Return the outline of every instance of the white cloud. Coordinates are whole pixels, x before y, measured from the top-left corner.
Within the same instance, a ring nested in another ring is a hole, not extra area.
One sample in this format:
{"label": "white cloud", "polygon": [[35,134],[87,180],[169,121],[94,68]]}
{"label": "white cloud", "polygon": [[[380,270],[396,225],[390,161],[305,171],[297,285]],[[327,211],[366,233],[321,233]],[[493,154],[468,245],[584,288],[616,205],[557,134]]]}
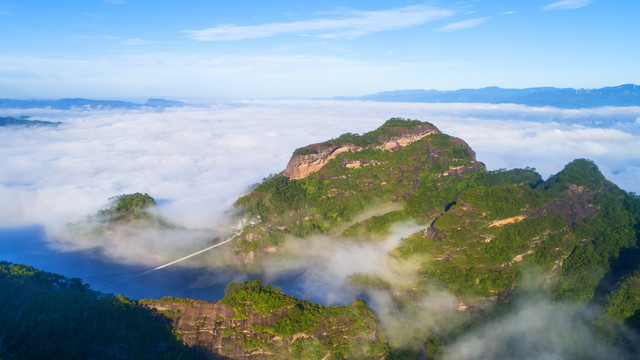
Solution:
{"label": "white cloud", "polygon": [[476,27],[485,23],[491,17],[484,17],[482,18],[477,18],[458,22],[454,23],[435,29],[434,31],[439,32],[444,32],[455,31],[470,28]]}
{"label": "white cloud", "polygon": [[594,0],[562,0],[547,5],[542,8],[542,10],[555,10],[574,9],[581,8],[586,6],[590,4]]}
{"label": "white cloud", "polygon": [[139,45],[154,44],[158,42],[150,41],[138,38],[130,38],[128,39],[124,39],[122,42],[122,44],[127,45]]}
{"label": "white cloud", "polygon": [[[44,224],[51,241],[57,238],[53,249],[91,249],[102,260],[153,267],[211,245],[214,236],[226,230],[226,210],[255,183],[271,173],[283,170],[294,148],[335,137],[344,132],[364,133],[381,125],[388,117],[399,116],[432,122],[444,132],[465,139],[490,169],[535,166],[545,178],[561,169],[567,162],[579,157],[592,158],[607,177],[627,190],[640,191],[640,168],[639,107],[583,109],[577,110],[502,104],[440,104],[327,101],[282,101],[216,102],[161,111],[128,110],[62,111],[43,109],[3,110],[9,116],[31,115],[36,119],[65,122],[56,128],[0,128],[0,228],[26,224]],[[398,228],[387,241],[359,243],[327,238],[288,242],[285,261],[264,265],[266,280],[277,279],[326,303],[346,303],[359,295],[344,288],[345,280],[354,273],[370,273],[392,282],[411,281],[416,270],[404,263],[398,264],[386,256],[400,238],[419,229],[413,225]],[[564,355],[610,354],[604,344],[589,342],[583,349],[561,337],[568,331],[574,339],[595,339],[581,320],[580,309],[562,304],[553,304],[543,300],[515,307],[512,312],[455,340],[442,356],[447,359],[502,358],[512,350],[502,345],[513,344],[523,350],[523,358],[560,358]],[[69,236],[67,223],[78,221],[104,207],[111,196],[140,191],[164,200],[158,212],[186,229],[161,230],[122,227],[112,229],[109,238]],[[388,292],[370,293],[370,303],[383,323],[388,337],[409,339],[420,329],[437,330],[458,325],[457,298],[433,288],[399,312]],[[246,278],[218,266],[229,248],[222,247],[187,261],[185,265],[196,269],[184,278],[182,269],[143,278],[108,290],[138,293],[155,285],[158,289],[153,296],[215,297],[209,287],[213,284]],[[110,267],[75,268],[76,261],[68,258],[73,276],[97,275],[84,280],[104,286],[141,272],[141,266],[109,271]],[[21,254],[10,248],[11,261],[25,262],[31,247]],[[622,123],[599,128],[584,125],[609,119]],[[53,259],[60,254],[50,249],[39,248]],[[285,278],[294,272],[295,282]]]}
{"label": "white cloud", "polygon": [[116,40],[119,38],[114,36],[108,35],[89,36],[87,35],[75,35],[72,37],[79,39],[93,39],[112,40]]}
{"label": "white cloud", "polygon": [[[525,303],[518,304],[512,311],[500,314],[494,321],[488,321],[478,328],[469,331],[447,347],[441,357],[446,360],[505,359],[557,359],[578,358],[602,359],[606,358],[625,359],[633,358],[631,354],[625,353],[622,346],[617,348],[607,343],[590,322],[596,319],[596,310],[587,309],[579,305],[555,302],[543,299],[532,299]],[[636,340],[636,336],[632,335],[631,339]]]}
{"label": "white cloud", "polygon": [[[640,158],[640,142],[636,120],[640,115],[640,107],[573,110],[490,104],[440,104],[321,101],[241,101],[214,103],[207,106],[170,109],[160,112],[134,110],[64,111],[34,109],[2,111],[9,116],[31,115],[38,119],[65,122],[60,127],[22,129],[0,128],[0,158],[0,199],[0,227],[27,224],[44,224],[49,234],[63,234],[67,223],[77,221],[107,205],[108,198],[122,193],[147,192],[158,199],[166,199],[159,212],[172,221],[194,231],[225,232],[225,213],[237,198],[247,192],[250,186],[269,174],[283,171],[294,148],[335,137],[344,132],[362,133],[374,129],[387,119],[396,116],[431,121],[443,131],[466,140],[477,153],[477,158],[491,169],[534,166],[545,178],[561,170],[564,165],[575,158],[592,158],[607,177],[628,191],[640,192]],[[168,247],[166,254],[153,254],[169,260],[180,249],[186,251],[198,247],[186,241],[183,247]],[[139,251],[118,250],[125,244],[114,240],[112,254],[138,254],[129,261],[143,261]],[[585,125],[605,119],[629,123],[624,126],[614,124],[614,128],[594,128]],[[161,237],[148,236],[161,244],[165,241]],[[197,242],[206,243],[202,236],[195,236]]]}
{"label": "white cloud", "polygon": [[183,32],[190,38],[201,41],[234,41],[246,39],[270,37],[282,34],[311,35],[327,38],[352,38],[375,32],[399,29],[415,26],[439,19],[448,17],[453,15],[453,10],[439,9],[422,5],[415,5],[407,7],[377,11],[354,11],[351,17],[339,19],[315,19],[282,23],[273,23],[258,25],[241,26],[225,24],[221,24],[215,27],[201,30],[184,30]]}
{"label": "white cloud", "polygon": [[106,35],[93,36],[81,35],[75,35],[72,37],[79,39],[85,39],[114,40],[114,41],[119,40],[124,45],[136,45],[155,44],[159,42],[145,40],[140,38],[134,38],[122,39],[118,37],[114,36]]}

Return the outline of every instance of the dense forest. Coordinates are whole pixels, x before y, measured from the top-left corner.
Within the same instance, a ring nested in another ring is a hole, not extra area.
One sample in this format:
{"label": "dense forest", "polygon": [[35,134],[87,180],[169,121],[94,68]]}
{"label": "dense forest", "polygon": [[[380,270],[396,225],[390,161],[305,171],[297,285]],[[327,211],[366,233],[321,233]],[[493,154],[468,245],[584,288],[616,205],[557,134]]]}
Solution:
{"label": "dense forest", "polygon": [[0,304],[2,308],[0,315],[0,359],[80,359],[84,358],[103,359],[190,359],[194,357],[192,351],[183,345],[164,317],[152,311],[137,306],[136,302],[122,296],[112,296],[92,291],[78,279],[69,279],[59,275],[42,271],[29,266],[1,261],[0,266]]}

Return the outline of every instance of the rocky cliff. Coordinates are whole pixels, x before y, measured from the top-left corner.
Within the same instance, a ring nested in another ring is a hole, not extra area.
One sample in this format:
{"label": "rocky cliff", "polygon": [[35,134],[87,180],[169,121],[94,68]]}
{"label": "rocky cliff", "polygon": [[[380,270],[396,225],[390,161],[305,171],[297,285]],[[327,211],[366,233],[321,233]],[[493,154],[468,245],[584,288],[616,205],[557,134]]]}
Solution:
{"label": "rocky cliff", "polygon": [[156,310],[171,319],[172,326],[185,344],[197,350],[206,359],[248,359],[255,360],[278,359],[318,358],[365,359],[383,359],[388,357],[388,348],[384,335],[377,325],[375,316],[360,299],[349,305],[326,307],[286,295],[273,288],[256,281],[229,285],[225,298],[219,302],[171,298],[141,301],[142,306]]}
{"label": "rocky cliff", "polygon": [[398,150],[431,134],[438,134],[441,132],[434,126],[425,124],[412,127],[397,127],[390,132],[375,138],[374,143],[369,145],[361,146],[351,143],[332,142],[332,141],[310,145],[300,149],[293,154],[286,168],[282,174],[289,179],[302,179],[320,170],[331,160],[335,158],[340,154],[348,151],[355,152],[368,149],[394,151]]}
{"label": "rocky cliff", "polygon": [[[343,226],[373,201],[401,204],[421,187],[421,183],[430,178],[436,179],[439,187],[445,187],[450,182],[466,174],[486,171],[484,165],[476,160],[474,151],[461,139],[442,134],[435,126],[427,122],[392,118],[377,129],[361,135],[347,133],[326,142],[309,145],[295,150],[285,172],[267,179],[250,193],[236,202],[245,220],[252,219],[235,244],[239,263],[252,264],[263,255],[276,252],[281,248],[287,235],[304,237],[313,233],[325,232],[338,225]],[[435,209],[432,213],[437,214],[441,210]]]}

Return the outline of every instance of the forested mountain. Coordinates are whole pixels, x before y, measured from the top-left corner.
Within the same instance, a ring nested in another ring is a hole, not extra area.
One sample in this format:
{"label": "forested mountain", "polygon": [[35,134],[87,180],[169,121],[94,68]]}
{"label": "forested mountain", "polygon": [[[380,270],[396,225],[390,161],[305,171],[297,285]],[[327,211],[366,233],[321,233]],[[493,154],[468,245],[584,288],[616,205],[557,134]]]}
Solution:
{"label": "forested mountain", "polygon": [[288,358],[379,359],[388,357],[389,351],[384,334],[377,324],[377,319],[361,299],[347,306],[323,306],[289,296],[270,286],[265,286],[259,281],[229,284],[224,299],[218,302],[167,297],[162,299],[133,301],[123,296],[114,296],[92,291],[78,279],[70,279],[25,265],[0,262],[0,304],[3,310],[0,316],[0,359],[213,359],[244,358],[255,359]]}
{"label": "forested mountain", "polygon": [[345,306],[323,306],[287,295],[272,286],[266,286],[257,280],[243,283],[232,283],[225,289],[225,297],[218,302],[171,298],[155,300],[144,300],[140,302],[144,307],[158,310],[173,320],[172,324],[185,343],[195,348],[208,357],[212,354],[234,358],[265,359],[388,359],[389,351],[384,333],[377,324],[377,318],[361,299]]}
{"label": "forested mountain", "polygon": [[[393,225],[408,222],[423,224],[423,229],[403,239],[388,255],[393,260],[416,268],[412,282],[402,283],[367,274],[352,276],[353,283],[363,289],[385,290],[400,306],[415,306],[412,300],[440,285],[459,300],[459,310],[478,313],[508,304],[524,289],[531,291],[531,273],[537,274],[533,291],[547,294],[555,301],[597,306],[616,320],[605,327],[611,330],[617,320],[636,326],[640,307],[637,272],[640,262],[637,250],[640,225],[640,200],[637,195],[627,193],[605,179],[592,161],[579,159],[567,164],[563,170],[546,180],[531,168],[488,171],[464,141],[441,133],[432,124],[392,118],[380,128],[365,135],[345,134],[333,140],[297,149],[284,172],[267,178],[248,195],[238,200],[236,204],[249,224],[236,248],[237,256],[249,267],[301,238],[322,234],[341,238],[345,241],[379,241],[391,231]],[[385,210],[363,220],[355,216],[375,207],[384,209],[381,203],[395,204],[391,211]],[[442,342],[457,336],[452,333],[441,333]],[[421,341],[426,345],[433,334],[426,334]]]}
{"label": "forested mountain", "polygon": [[0,263],[0,304],[2,308],[0,315],[0,359],[151,359],[158,358],[189,359],[194,357],[193,352],[182,344],[172,330],[167,319],[153,311],[140,307],[134,302],[122,296],[110,296],[92,291],[78,279],[69,279],[59,275],[41,271],[30,266],[4,262]]}

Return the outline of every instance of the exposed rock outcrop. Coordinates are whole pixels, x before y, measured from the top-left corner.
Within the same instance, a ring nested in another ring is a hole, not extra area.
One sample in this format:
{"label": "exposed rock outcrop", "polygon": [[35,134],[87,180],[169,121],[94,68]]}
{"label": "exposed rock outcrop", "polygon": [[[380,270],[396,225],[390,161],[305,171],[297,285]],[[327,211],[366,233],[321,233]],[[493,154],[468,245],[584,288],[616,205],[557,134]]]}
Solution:
{"label": "exposed rock outcrop", "polygon": [[[349,346],[353,340],[361,345],[368,344],[371,354],[353,353],[345,358],[356,359],[385,359],[388,355],[388,349],[381,331],[377,325],[373,314],[360,299],[344,307],[347,312],[321,316],[322,321],[307,330],[295,331],[289,334],[277,332],[283,328],[283,321],[288,321],[291,314],[309,311],[315,315],[324,310],[313,303],[307,310],[305,303],[287,295],[284,299],[291,299],[291,305],[275,310],[265,315],[250,307],[239,310],[221,302],[171,298],[155,300],[141,300],[141,306],[158,311],[170,319],[172,327],[186,345],[196,350],[203,359],[242,359],[257,360],[298,358],[293,348],[303,351],[309,343],[315,343],[320,357],[328,358],[334,354],[336,345]],[[345,318],[344,314],[355,312],[361,313],[356,321]],[[248,299],[247,304],[261,306]]]}
{"label": "exposed rock outcrop", "polygon": [[439,134],[440,132],[435,126],[429,125],[420,125],[412,127],[397,128],[393,136],[378,138],[379,144],[371,145],[362,147],[349,143],[333,146],[329,142],[310,145],[304,148],[314,153],[303,155],[294,154],[291,158],[286,168],[282,174],[289,179],[302,179],[321,169],[331,160],[341,153],[349,151],[360,151],[367,148],[384,150],[389,151],[396,151],[431,134]]}

